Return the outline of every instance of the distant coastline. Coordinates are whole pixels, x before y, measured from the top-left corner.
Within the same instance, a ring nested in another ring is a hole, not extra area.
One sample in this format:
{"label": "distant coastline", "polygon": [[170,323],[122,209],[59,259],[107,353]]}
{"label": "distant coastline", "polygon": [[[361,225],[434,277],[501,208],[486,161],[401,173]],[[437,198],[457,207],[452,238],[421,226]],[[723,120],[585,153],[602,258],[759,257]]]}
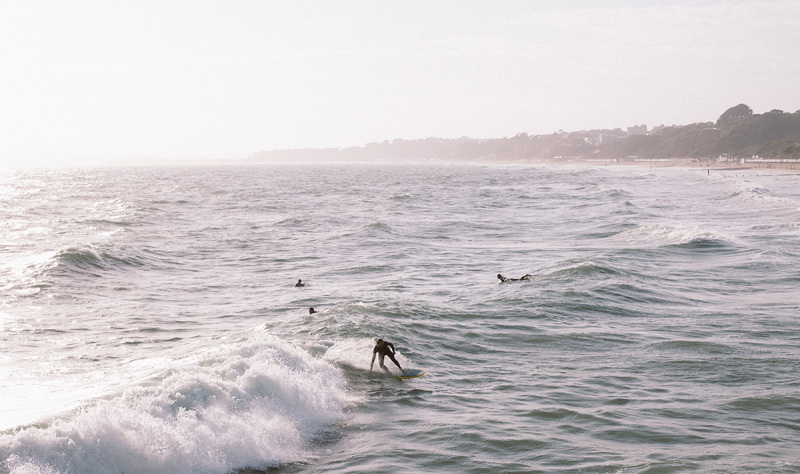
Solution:
{"label": "distant coastline", "polygon": [[800,168],[800,111],[792,113],[775,110],[755,115],[747,105],[740,104],[725,111],[716,122],[698,123],[687,125],[657,126],[650,129],[644,124],[621,129],[594,130],[571,132],[561,131],[546,135],[531,135],[520,133],[512,137],[481,139],[463,137],[455,139],[429,138],[408,140],[400,139],[344,148],[315,148],[262,151],[253,154],[245,160],[251,162],[294,163],[312,162],[457,163],[539,163],[640,164],[650,166],[730,167],[793,169]]}

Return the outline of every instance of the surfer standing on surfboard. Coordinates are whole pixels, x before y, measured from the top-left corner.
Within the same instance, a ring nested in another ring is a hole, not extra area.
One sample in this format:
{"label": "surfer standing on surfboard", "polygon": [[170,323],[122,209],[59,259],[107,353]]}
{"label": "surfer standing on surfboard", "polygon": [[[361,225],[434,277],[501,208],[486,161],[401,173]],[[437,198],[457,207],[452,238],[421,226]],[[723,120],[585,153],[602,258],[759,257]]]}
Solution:
{"label": "surfer standing on surfboard", "polygon": [[379,357],[379,366],[388,373],[391,371],[384,365],[384,357],[388,356],[393,363],[403,372],[402,368],[394,356],[396,352],[392,343],[385,341],[381,339],[377,339],[374,349],[370,366],[370,371],[373,369],[376,353]]}

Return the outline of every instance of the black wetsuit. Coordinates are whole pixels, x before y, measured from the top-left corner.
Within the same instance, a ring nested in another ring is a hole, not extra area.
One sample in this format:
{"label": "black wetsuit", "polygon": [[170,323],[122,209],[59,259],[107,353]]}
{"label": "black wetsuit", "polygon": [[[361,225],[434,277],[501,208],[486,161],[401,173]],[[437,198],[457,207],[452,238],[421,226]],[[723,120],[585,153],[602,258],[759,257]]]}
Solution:
{"label": "black wetsuit", "polygon": [[375,360],[376,353],[379,357],[379,365],[384,371],[389,372],[389,370],[384,364],[384,357],[388,356],[391,361],[402,371],[403,370],[398,361],[394,358],[395,350],[393,344],[389,342],[384,341],[382,346],[378,344],[374,347],[370,369],[371,371]]}
{"label": "black wetsuit", "polygon": [[501,282],[516,281],[526,281],[530,280],[530,276],[531,275],[527,274],[522,277],[518,279],[514,278],[508,278],[504,277],[500,274],[498,274],[497,277]]}

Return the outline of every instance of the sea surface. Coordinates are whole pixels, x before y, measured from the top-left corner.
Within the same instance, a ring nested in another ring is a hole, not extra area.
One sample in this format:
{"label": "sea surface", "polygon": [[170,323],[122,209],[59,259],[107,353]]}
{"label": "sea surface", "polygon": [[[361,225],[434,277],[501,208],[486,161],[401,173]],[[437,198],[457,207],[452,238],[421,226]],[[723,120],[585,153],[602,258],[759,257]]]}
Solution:
{"label": "sea surface", "polygon": [[[688,472],[800,472],[800,174],[777,170],[726,170],[605,166],[477,165],[329,165],[319,164],[60,169],[10,168],[0,170],[0,473],[487,473],[572,472],[655,473]],[[380,337],[394,343],[402,367],[427,370],[421,378],[402,380],[369,365],[375,339]],[[530,273],[530,281],[500,283],[497,273],[513,279]]]}

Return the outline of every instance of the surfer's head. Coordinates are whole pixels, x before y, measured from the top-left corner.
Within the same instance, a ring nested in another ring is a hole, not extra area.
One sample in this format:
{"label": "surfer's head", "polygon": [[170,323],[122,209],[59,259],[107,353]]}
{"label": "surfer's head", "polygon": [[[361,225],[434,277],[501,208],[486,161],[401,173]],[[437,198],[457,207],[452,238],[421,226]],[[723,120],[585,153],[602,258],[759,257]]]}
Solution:
{"label": "surfer's head", "polygon": [[497,278],[502,280],[503,278],[501,274],[497,274]]}
{"label": "surfer's head", "polygon": [[384,343],[384,341],[380,338],[376,340],[376,344],[379,345],[383,345]]}

